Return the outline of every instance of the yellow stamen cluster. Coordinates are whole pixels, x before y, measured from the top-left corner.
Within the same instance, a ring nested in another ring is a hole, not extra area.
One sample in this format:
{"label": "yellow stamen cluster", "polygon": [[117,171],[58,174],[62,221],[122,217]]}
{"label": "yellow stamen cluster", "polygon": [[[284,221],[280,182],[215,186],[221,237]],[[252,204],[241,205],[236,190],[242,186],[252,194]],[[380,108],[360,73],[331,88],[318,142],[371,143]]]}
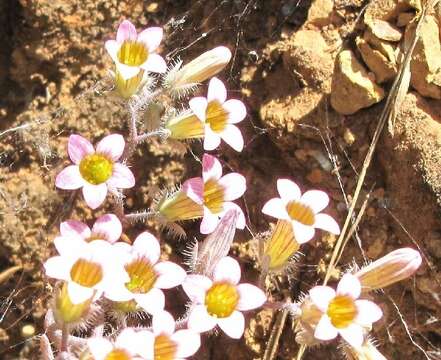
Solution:
{"label": "yellow stamen cluster", "polygon": [[134,293],[140,293],[144,294],[150,291],[153,287],[158,277],[151,263],[145,258],[141,257],[124,266],[130,278],[129,282],[125,284],[126,288],[130,291]]}
{"label": "yellow stamen cluster", "polygon": [[210,179],[204,184],[204,191],[203,195],[204,199],[204,204],[213,214],[217,214],[222,212],[225,195],[225,190],[216,180]]}
{"label": "yellow stamen cluster", "polygon": [[228,118],[228,113],[222,106],[218,100],[214,100],[209,102],[206,111],[206,122],[214,132],[219,133],[223,131],[226,127]]}
{"label": "yellow stamen cluster", "polygon": [[354,320],[357,315],[357,309],[354,301],[351,297],[338,295],[328,304],[327,314],[331,320],[331,322],[337,329],[345,328],[351,324]]}
{"label": "yellow stamen cluster", "polygon": [[125,350],[119,349],[115,349],[106,355],[106,356],[104,360],[129,360],[132,358]]}
{"label": "yellow stamen cluster", "polygon": [[130,66],[139,66],[146,62],[148,58],[149,54],[147,49],[143,43],[135,41],[124,41],[119,50],[117,55],[120,63]]}
{"label": "yellow stamen cluster", "polygon": [[91,288],[100,282],[103,278],[103,270],[101,265],[92,261],[79,258],[73,265],[71,269],[70,274],[72,281],[82,286],[86,287]]}
{"label": "yellow stamen cluster", "polygon": [[161,335],[156,336],[154,346],[154,360],[172,360],[175,358],[175,354],[177,349],[177,345],[170,338],[170,337],[164,334],[159,334]]}
{"label": "yellow stamen cluster", "polygon": [[304,225],[312,226],[315,222],[315,215],[313,211],[309,206],[305,205],[298,201],[291,201],[286,205],[286,209],[291,219],[295,220],[299,222]]}
{"label": "yellow stamen cluster", "polygon": [[105,182],[111,177],[113,169],[113,162],[105,156],[101,154],[91,154],[85,156],[81,161],[79,165],[80,174],[86,181],[94,185],[97,185]]}
{"label": "yellow stamen cluster", "polygon": [[224,318],[229,316],[233,313],[237,306],[239,299],[239,294],[235,286],[229,283],[225,282],[220,282],[218,283],[214,283],[211,288],[207,292],[205,298],[205,305],[209,314],[218,318]]}

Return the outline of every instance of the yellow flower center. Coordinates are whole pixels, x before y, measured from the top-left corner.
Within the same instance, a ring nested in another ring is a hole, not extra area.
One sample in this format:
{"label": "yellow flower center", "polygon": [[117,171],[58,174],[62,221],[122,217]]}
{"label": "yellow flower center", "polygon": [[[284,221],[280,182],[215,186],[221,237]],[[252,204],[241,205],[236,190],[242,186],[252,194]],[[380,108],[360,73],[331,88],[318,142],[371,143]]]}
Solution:
{"label": "yellow flower center", "polygon": [[82,259],[78,259],[74,264],[71,269],[70,274],[72,281],[73,281],[82,286],[90,288],[96,285],[102,280],[103,276],[103,271],[101,265],[88,260]]}
{"label": "yellow flower center", "polygon": [[147,61],[149,55],[148,50],[142,42],[132,41],[124,41],[120,48],[117,55],[119,62],[126,65],[135,67],[141,65]]}
{"label": "yellow flower center", "polygon": [[204,199],[204,205],[214,214],[220,213],[223,209],[224,198],[225,192],[223,187],[219,185],[217,181],[210,178],[204,185],[204,191],[203,195]]}
{"label": "yellow flower center", "polygon": [[108,353],[104,360],[130,360],[131,358],[131,357],[125,350],[119,349],[115,349]]}
{"label": "yellow flower center", "polygon": [[228,113],[222,106],[218,100],[214,100],[209,102],[206,110],[206,123],[208,123],[210,127],[214,132],[218,133],[222,132],[225,128],[227,124],[228,117]]}
{"label": "yellow flower center", "polygon": [[337,329],[345,328],[351,324],[354,320],[357,315],[357,309],[354,301],[351,297],[347,296],[337,296],[328,304],[327,314],[331,320],[331,322]]}
{"label": "yellow flower center", "polygon": [[140,293],[144,294],[149,292],[153,287],[158,277],[151,263],[145,257],[141,257],[124,266],[130,278],[129,282],[125,284],[126,288],[133,293]]}
{"label": "yellow flower center", "polygon": [[175,354],[177,349],[177,345],[166,335],[162,334],[155,337],[154,350],[154,360],[172,360],[175,358]]}
{"label": "yellow flower center", "polygon": [[81,176],[88,182],[94,185],[97,185],[105,182],[111,177],[113,169],[113,165],[112,161],[105,156],[101,154],[91,154],[84,157],[79,164],[79,168]]}
{"label": "yellow flower center", "polygon": [[310,226],[314,225],[315,221],[315,215],[313,211],[309,206],[305,205],[300,202],[296,201],[291,201],[286,205],[286,209],[291,219],[295,220],[305,225],[309,225]]}
{"label": "yellow flower center", "polygon": [[236,308],[239,300],[239,295],[235,286],[226,282],[214,283],[211,288],[207,292],[205,296],[205,304],[208,313],[212,316],[219,318],[224,318],[230,316]]}

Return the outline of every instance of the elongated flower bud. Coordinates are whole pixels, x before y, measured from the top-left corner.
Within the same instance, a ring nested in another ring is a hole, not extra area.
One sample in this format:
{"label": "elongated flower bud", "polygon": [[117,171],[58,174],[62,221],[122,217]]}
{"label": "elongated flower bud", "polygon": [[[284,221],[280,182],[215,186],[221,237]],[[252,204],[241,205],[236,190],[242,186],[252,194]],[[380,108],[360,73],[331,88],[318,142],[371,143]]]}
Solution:
{"label": "elongated flower bud", "polygon": [[388,360],[385,356],[381,354],[370,339],[366,339],[361,347],[357,348],[352,347],[348,344],[344,343],[342,348],[345,355],[348,360]]}
{"label": "elongated flower bud", "polygon": [[55,319],[59,324],[74,324],[84,320],[89,311],[92,301],[92,297],[84,302],[77,304],[72,303],[72,301],[68,293],[67,287],[67,283],[63,283],[63,284],[56,292],[53,311]]}
{"label": "elongated flower bud", "polygon": [[191,111],[187,111],[172,118],[166,122],[165,127],[169,132],[169,137],[173,139],[180,140],[202,138],[204,137],[205,133],[204,123],[193,113]]}
{"label": "elongated flower bud", "polygon": [[203,206],[195,202],[187,196],[184,192],[180,190],[168,197],[165,197],[158,205],[158,211],[167,221],[171,222],[201,218],[203,215]]}
{"label": "elongated flower bud", "polygon": [[395,250],[358,271],[354,274],[360,281],[362,286],[363,292],[368,292],[372,290],[383,288],[397,282],[412,276],[417,270],[421,264],[422,260],[420,253],[414,249],[408,248],[403,248]]}

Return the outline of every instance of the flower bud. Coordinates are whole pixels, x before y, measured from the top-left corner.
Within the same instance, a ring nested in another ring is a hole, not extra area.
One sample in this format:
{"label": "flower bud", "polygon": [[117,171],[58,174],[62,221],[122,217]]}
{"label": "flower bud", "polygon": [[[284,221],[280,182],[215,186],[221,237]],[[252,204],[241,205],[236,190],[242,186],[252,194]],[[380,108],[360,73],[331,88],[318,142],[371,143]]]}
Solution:
{"label": "flower bud", "polygon": [[169,132],[169,137],[173,139],[180,140],[202,138],[204,137],[205,133],[204,123],[193,113],[189,111],[187,111],[169,119],[166,123],[165,127]]}
{"label": "flower bud", "polygon": [[164,197],[158,204],[158,212],[169,222],[173,222],[178,221],[195,219],[203,217],[203,206],[195,202],[187,196],[184,192],[180,190],[169,196]]}
{"label": "flower bud", "polygon": [[146,81],[146,75],[144,70],[140,70],[138,74],[130,78],[125,79],[117,69],[114,76],[115,87],[119,95],[125,99],[129,98],[137,92],[143,85]]}
{"label": "flower bud", "polygon": [[297,324],[295,329],[296,337],[296,343],[311,346],[321,342],[314,337],[314,333],[315,329],[321,318],[323,314],[312,301],[309,296],[306,296],[301,302],[298,309],[298,314],[294,317],[299,321],[293,322]]}
{"label": "flower bud", "polygon": [[54,316],[57,323],[62,324],[73,324],[85,319],[89,311],[93,296],[87,300],[81,303],[77,304],[72,303],[72,301],[68,293],[67,287],[67,283],[63,283],[61,287],[56,290],[54,305]]}
{"label": "flower bud", "polygon": [[364,293],[372,290],[383,288],[413,275],[417,270],[421,264],[422,260],[420,253],[414,249],[408,248],[401,248],[403,249],[398,249],[377,260],[356,272],[354,275],[359,279]]}
{"label": "flower bud", "polygon": [[343,346],[343,352],[348,360],[387,360],[385,356],[381,354],[370,339],[366,339],[361,347],[357,348],[352,347],[348,344],[345,343]]}

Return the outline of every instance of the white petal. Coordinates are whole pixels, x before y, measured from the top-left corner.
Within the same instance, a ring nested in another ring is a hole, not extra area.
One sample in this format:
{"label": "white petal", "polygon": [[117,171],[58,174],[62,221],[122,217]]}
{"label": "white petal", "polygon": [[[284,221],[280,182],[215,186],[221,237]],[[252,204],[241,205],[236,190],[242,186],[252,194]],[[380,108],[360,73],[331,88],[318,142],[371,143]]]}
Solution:
{"label": "white petal", "polygon": [[108,53],[114,62],[118,62],[118,53],[120,49],[121,45],[121,44],[114,40],[109,40],[105,42],[105,47]]}
{"label": "white petal", "polygon": [[237,286],[237,290],[239,294],[239,301],[237,305],[237,310],[244,311],[248,310],[255,309],[261,306],[266,302],[267,298],[264,292],[258,287],[251,284],[246,283],[242,283]]}
{"label": "white petal", "polygon": [[175,329],[175,321],[172,315],[166,311],[162,311],[155,314],[154,314],[152,323],[153,333],[156,335],[160,335],[158,334],[164,333],[168,335],[172,335],[174,333]]}
{"label": "white petal", "polygon": [[245,216],[241,208],[236,204],[228,201],[223,204],[224,209],[222,213],[221,218],[222,219],[227,212],[233,209],[238,213],[238,216],[236,224],[236,228],[240,229],[244,229],[246,225],[246,221]]}
{"label": "white petal", "polygon": [[112,243],[116,242],[121,236],[122,232],[122,225],[120,221],[116,215],[112,214],[106,214],[99,217],[93,226],[92,231],[94,235],[103,235],[104,239]]}
{"label": "white petal", "polygon": [[356,300],[355,303],[358,312],[355,322],[363,326],[370,326],[374,322],[378,321],[383,315],[381,308],[373,302],[368,300]]}
{"label": "white petal", "polygon": [[311,300],[314,304],[316,306],[323,312],[326,312],[329,304],[332,299],[336,296],[336,294],[335,290],[330,287],[326,286],[315,286],[309,290],[309,293]]}
{"label": "white petal", "polygon": [[72,262],[66,261],[66,258],[61,256],[56,256],[48,259],[44,264],[45,272],[47,276],[53,278],[61,280],[66,280],[70,279],[70,273]]}
{"label": "white petal", "polygon": [[148,57],[147,61],[141,65],[142,66],[140,67],[149,72],[159,73],[163,73],[167,71],[167,65],[165,61],[160,55],[154,53],[150,53]]}
{"label": "white petal", "polygon": [[70,299],[73,304],[78,304],[82,303],[91,298],[94,294],[95,290],[92,288],[82,286],[72,281],[68,283],[68,292]]}
{"label": "white petal", "polygon": [[339,226],[335,220],[330,216],[326,214],[322,213],[315,215],[315,220],[314,227],[317,228],[322,229],[336,235],[340,234],[340,230]]}
{"label": "white petal", "polygon": [[158,262],[154,267],[154,269],[158,276],[154,286],[163,289],[167,289],[175,287],[179,285],[183,282],[186,277],[186,273],[184,269],[178,265],[172,262],[168,261]]}
{"label": "white petal", "polygon": [[204,215],[200,225],[200,230],[201,234],[209,234],[213,232],[217,226],[220,221],[219,216],[215,214],[211,213],[209,209],[204,206]]}
{"label": "white petal", "polygon": [[215,282],[226,281],[234,285],[238,284],[241,276],[241,271],[239,263],[231,257],[227,256],[218,261],[213,273],[213,279]]}
{"label": "white petal", "polygon": [[136,253],[145,257],[152,263],[150,264],[155,264],[159,260],[160,254],[160,246],[159,242],[155,236],[146,231],[138,235],[133,244],[133,248],[136,252]]}
{"label": "white petal", "polygon": [[93,359],[98,360],[104,360],[108,354],[109,353],[113,350],[113,346],[111,342],[108,340],[104,338],[100,337],[96,337],[94,338],[90,338],[87,340],[87,344],[90,351],[93,357]]}
{"label": "white petal", "polygon": [[303,244],[307,242],[313,238],[315,233],[315,231],[314,227],[307,225],[305,225],[301,223],[294,220],[292,221],[293,229],[296,240],[299,244]]}
{"label": "white petal", "polygon": [[205,122],[206,116],[207,103],[207,99],[203,97],[195,97],[191,99],[190,98],[189,104],[190,108],[201,121]]}
{"label": "white petal", "polygon": [[238,173],[229,173],[222,177],[218,182],[224,189],[224,200],[229,201],[237,199],[243,195],[246,190],[246,180],[244,176]]}
{"label": "white petal", "polygon": [[97,145],[96,150],[97,153],[103,154],[114,161],[116,161],[122,156],[125,146],[125,142],[123,136],[119,134],[111,134],[101,139]]}
{"label": "white petal", "polygon": [[205,332],[210,330],[214,328],[217,323],[216,319],[210,316],[207,311],[205,305],[195,305],[190,311],[187,325],[189,329],[199,333]]}
{"label": "white petal", "polygon": [[180,330],[176,332],[170,337],[172,341],[176,343],[177,347],[175,355],[176,358],[186,358],[191,356],[197,352],[200,347],[201,343],[200,338],[200,334],[190,330],[184,329],[185,330]]}
{"label": "white petal", "polygon": [[214,156],[208,154],[204,154],[203,157],[202,162],[202,166],[203,178],[204,182],[208,181],[210,179],[219,180],[222,176],[222,166],[219,160]]}
{"label": "white petal", "polygon": [[133,174],[131,170],[127,166],[120,163],[114,163],[113,166],[112,176],[107,180],[107,183],[111,189],[121,189],[119,188],[125,189],[132,188],[135,184],[135,179]]}
{"label": "white petal", "polygon": [[337,329],[333,326],[330,319],[327,315],[323,315],[320,320],[315,329],[314,333],[314,337],[320,340],[327,341],[327,340],[331,340],[337,337],[338,333]]}
{"label": "white petal", "polygon": [[219,146],[221,141],[221,137],[216,133],[212,130],[208,124],[206,124],[205,126],[204,145],[203,143],[204,150],[209,151],[211,151],[215,149]]}
{"label": "white petal", "polygon": [[121,331],[121,332],[116,339],[115,344],[115,348],[125,349],[125,350],[129,351],[129,353],[133,355],[133,354],[137,353],[136,349],[137,350],[140,344],[139,343],[137,333],[132,329],[134,328],[126,328]]}
{"label": "white petal", "polygon": [[206,291],[212,286],[212,281],[208,277],[201,275],[196,274],[188,275],[182,284],[183,289],[192,302],[195,302],[200,304],[204,303]]}
{"label": "white petal", "polygon": [[218,100],[222,105],[225,101],[227,96],[227,91],[225,86],[222,81],[215,77],[213,77],[210,81],[208,87],[207,101],[210,102],[214,100]]}
{"label": "white petal", "polygon": [[284,200],[285,204],[291,201],[295,200],[299,200],[301,196],[301,191],[297,184],[290,180],[286,179],[280,179],[278,180],[277,181],[277,186],[278,192],[281,198]]}
{"label": "white petal", "polygon": [[337,291],[336,291],[338,295],[346,295],[352,297],[353,299],[357,299],[360,295],[361,291],[361,286],[360,282],[357,277],[351,274],[348,273],[344,275],[343,276],[339,282],[337,287]]}
{"label": "white petal", "polygon": [[164,294],[161,289],[156,288],[152,288],[148,293],[144,294],[135,294],[135,299],[139,306],[140,306],[148,313],[153,315],[164,310],[165,302],[165,298]]}
{"label": "white petal", "polygon": [[230,337],[234,339],[239,339],[243,335],[245,326],[245,320],[243,314],[239,311],[234,311],[229,317],[223,318],[218,318],[217,322],[220,328]]}
{"label": "white petal", "polygon": [[346,328],[340,329],[338,331],[345,341],[350,345],[355,348],[357,348],[361,347],[364,341],[363,330],[361,326],[354,323],[353,323]]}
{"label": "white petal", "polygon": [[63,169],[57,176],[55,182],[56,187],[66,190],[75,190],[81,188],[86,182],[82,177],[80,173],[78,165],[70,165]]}
{"label": "white petal", "polygon": [[155,337],[154,335],[151,331],[145,330],[136,333],[137,341],[138,344],[143,345],[138,348],[138,349],[137,353],[144,359],[154,359],[154,347]]}
{"label": "white petal", "polygon": [[262,213],[279,219],[286,220],[290,220],[290,218],[287,212],[285,203],[283,202],[281,198],[274,198],[267,201],[262,209]]}
{"label": "white petal", "polygon": [[117,62],[116,65],[117,71],[119,72],[121,76],[124,80],[128,80],[136,76],[137,76],[141,69],[140,67],[134,66],[130,66]]}
{"label": "white petal", "polygon": [[97,185],[87,183],[83,186],[82,193],[83,191],[83,196],[86,203],[91,209],[95,209],[99,207],[104,201],[106,197],[108,188],[106,183],[104,183]]}
{"label": "white petal", "polygon": [[324,209],[325,208],[326,208],[329,203],[329,198],[327,194],[325,192],[317,190],[309,190],[303,194],[300,201],[313,209],[314,213],[318,213]]}
{"label": "white petal", "polygon": [[82,253],[81,252],[82,247],[86,245],[86,243],[83,239],[79,237],[65,236],[57,236],[53,242],[55,247],[60,255],[65,256],[71,256],[74,254]]}
{"label": "white petal", "polygon": [[241,132],[237,126],[232,124],[227,124],[225,128],[219,134],[222,139],[236,151],[240,153],[243,149],[244,145],[244,140]]}
{"label": "white petal", "polygon": [[105,297],[110,300],[119,302],[132,300],[134,298],[134,294],[132,293],[126,288],[125,283],[122,282],[116,283],[110,279],[111,281],[105,283],[104,294]]}
{"label": "white petal", "polygon": [[68,153],[71,160],[74,164],[78,165],[85,156],[94,153],[94,148],[92,144],[85,138],[79,135],[73,134],[69,137],[68,144]]}
{"label": "white petal", "polygon": [[160,27],[151,27],[142,31],[138,34],[137,41],[143,42],[146,46],[148,48],[149,52],[152,52],[156,50],[160,44],[163,36],[163,29]]}
{"label": "white petal", "polygon": [[247,113],[244,103],[242,101],[234,99],[230,99],[225,102],[222,106],[229,114],[229,116],[228,123],[233,124],[237,123],[241,121],[246,117]]}

